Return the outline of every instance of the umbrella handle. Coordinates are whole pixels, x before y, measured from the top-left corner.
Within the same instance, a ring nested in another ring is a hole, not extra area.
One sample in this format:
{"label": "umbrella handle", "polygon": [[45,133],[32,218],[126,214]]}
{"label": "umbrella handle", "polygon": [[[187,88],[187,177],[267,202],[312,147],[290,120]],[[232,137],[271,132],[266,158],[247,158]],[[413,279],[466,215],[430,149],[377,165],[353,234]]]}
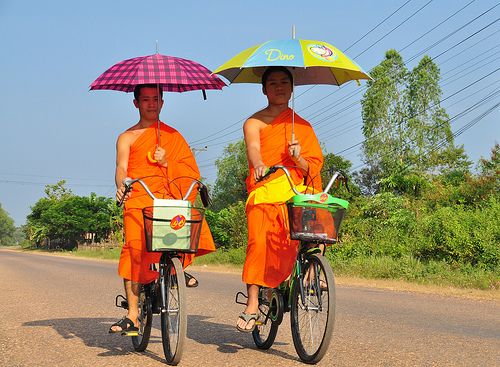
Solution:
{"label": "umbrella handle", "polygon": [[151,153],[151,151],[148,151],[147,156],[148,161],[151,163],[157,163],[158,161],[154,159]]}
{"label": "umbrella handle", "polygon": [[[291,135],[291,140],[292,142],[295,141],[295,134],[293,131]],[[293,157],[297,157],[297,156],[296,152],[297,153],[295,149],[293,149]]]}

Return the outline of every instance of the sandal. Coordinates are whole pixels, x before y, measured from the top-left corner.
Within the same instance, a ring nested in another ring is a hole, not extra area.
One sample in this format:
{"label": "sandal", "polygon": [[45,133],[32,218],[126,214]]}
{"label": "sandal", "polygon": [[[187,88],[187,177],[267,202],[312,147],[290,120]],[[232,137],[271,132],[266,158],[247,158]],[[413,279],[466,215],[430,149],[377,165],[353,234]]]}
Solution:
{"label": "sandal", "polygon": [[[193,288],[197,287],[199,284],[198,280],[193,276],[190,274],[186,272],[184,272],[185,277],[186,287]],[[194,283],[190,283],[191,279],[194,279]]]}
{"label": "sandal", "polygon": [[[245,328],[242,328],[237,325],[236,326],[237,330],[241,332],[247,332],[245,333],[253,332],[256,326],[258,320],[260,316],[256,313],[252,313],[248,314],[244,312],[243,312],[239,315],[239,319],[241,319],[245,321],[246,322],[245,327]],[[251,328],[247,328],[246,327],[250,321],[251,321],[254,320],[254,323]]]}
{"label": "sandal", "polygon": [[[110,330],[109,328],[109,333],[121,333],[121,335],[126,336],[138,336],[139,334],[139,330],[134,324],[131,319],[125,316],[117,322],[111,325]],[[121,329],[119,330],[114,330],[113,327],[118,327]]]}

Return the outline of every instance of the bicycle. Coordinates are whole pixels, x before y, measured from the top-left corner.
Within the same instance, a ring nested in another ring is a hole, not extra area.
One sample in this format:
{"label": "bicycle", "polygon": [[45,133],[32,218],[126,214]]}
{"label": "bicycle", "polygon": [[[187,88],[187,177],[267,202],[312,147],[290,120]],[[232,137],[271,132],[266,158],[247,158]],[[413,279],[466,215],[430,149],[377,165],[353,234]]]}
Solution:
{"label": "bicycle", "polygon": [[[267,350],[273,345],[280,325],[286,312],[290,312],[292,337],[295,349],[300,359],[308,364],[314,364],[320,361],[326,353],[332,336],[335,319],[335,284],[333,271],[318,245],[337,243],[339,227],[349,203],[345,200],[328,195],[333,184],[341,179],[347,187],[347,180],[341,172],[335,172],[323,192],[315,194],[300,193],[296,188],[286,167],[273,165],[262,179],[281,169],[286,174],[289,183],[295,194],[287,203],[290,227],[290,239],[300,241],[295,263],[290,277],[276,288],[260,287],[259,292],[259,307],[260,317],[252,334],[254,342],[259,349]],[[239,291],[236,296],[236,303],[247,305],[239,300],[239,296],[248,297]]]}
{"label": "bicycle", "polygon": [[[132,188],[135,183],[141,184],[147,193],[153,200],[153,206],[143,208],[144,227],[147,251],[162,252],[158,265],[159,275],[155,281],[140,286],[139,295],[139,331],[137,336],[132,336],[132,343],[135,350],[139,352],[145,351],[150,339],[153,314],[161,314],[161,331],[163,351],[168,364],[176,365],[181,361],[187,330],[187,319],[185,291],[186,287],[184,273],[181,261],[182,253],[196,253],[205,209],[194,206],[187,200],[196,184],[204,207],[210,204],[207,186],[194,178],[182,200],[156,198],[141,178],[135,179],[126,178],[123,183],[125,187],[124,197]],[[115,306],[128,309],[128,301],[120,295],[115,298]],[[123,199],[117,205],[122,205]],[[152,270],[157,270],[154,264]]]}

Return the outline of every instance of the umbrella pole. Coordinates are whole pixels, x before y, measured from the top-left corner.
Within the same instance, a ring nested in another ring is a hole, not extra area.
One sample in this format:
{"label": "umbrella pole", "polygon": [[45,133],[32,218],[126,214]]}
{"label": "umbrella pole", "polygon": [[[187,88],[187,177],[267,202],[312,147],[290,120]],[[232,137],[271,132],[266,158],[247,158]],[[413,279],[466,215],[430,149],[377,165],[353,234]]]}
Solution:
{"label": "umbrella pole", "polygon": [[161,146],[160,137],[160,120],[159,116],[160,112],[160,106],[161,100],[159,83],[157,83],[157,99],[158,97],[157,104],[157,116],[158,114],[157,121],[157,147]]}
{"label": "umbrella pole", "polygon": [[[160,86],[158,82],[157,85],[157,99],[158,97],[157,104],[157,147],[161,146],[160,137],[160,120],[159,116],[160,112],[160,103],[161,99],[160,92]],[[156,40],[156,54],[159,55],[159,51],[158,40]]]}
{"label": "umbrella pole", "polygon": [[294,114],[295,116],[294,109],[294,93],[295,95],[293,88],[293,82],[292,85],[292,122],[291,135],[292,143],[295,139],[294,126]]}
{"label": "umbrella pole", "polygon": [[[294,90],[294,81],[293,68],[292,71],[292,113],[292,119],[291,136],[291,140],[292,142],[295,141],[294,124],[295,109],[294,108],[294,99],[295,95]],[[293,154],[293,156],[296,157],[296,152],[294,149]]]}
{"label": "umbrella pole", "polygon": [[[294,69],[293,67],[291,72],[292,74],[292,122],[291,137],[292,143],[295,139],[294,126],[294,117],[295,113],[294,106],[294,94],[295,96],[294,89],[294,80],[293,69]],[[292,39],[295,39],[295,25],[292,25]],[[293,154],[294,158],[296,156],[296,152],[294,149]]]}

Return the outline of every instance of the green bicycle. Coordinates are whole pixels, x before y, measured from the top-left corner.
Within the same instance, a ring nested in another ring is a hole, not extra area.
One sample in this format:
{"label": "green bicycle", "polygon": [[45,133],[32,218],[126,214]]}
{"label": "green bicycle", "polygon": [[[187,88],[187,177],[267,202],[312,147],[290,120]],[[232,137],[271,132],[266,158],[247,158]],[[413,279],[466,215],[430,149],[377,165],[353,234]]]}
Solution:
{"label": "green bicycle", "polygon": [[[339,172],[334,173],[324,191],[316,194],[302,194],[296,188],[286,167],[282,166],[272,166],[264,177],[280,169],[284,171],[295,194],[287,204],[290,224],[290,239],[301,241],[291,276],[276,288],[261,287],[259,291],[259,307],[260,317],[252,334],[254,342],[259,349],[269,349],[273,344],[285,312],[290,312],[292,337],[295,349],[301,360],[310,364],[315,364],[323,358],[329,346],[333,331],[335,319],[335,283],[332,269],[319,245],[337,243],[339,227],[349,203],[345,200],[327,194],[334,183],[341,181],[347,184],[346,177]],[[239,291],[236,296],[236,303],[247,304],[238,298],[247,296]]]}

